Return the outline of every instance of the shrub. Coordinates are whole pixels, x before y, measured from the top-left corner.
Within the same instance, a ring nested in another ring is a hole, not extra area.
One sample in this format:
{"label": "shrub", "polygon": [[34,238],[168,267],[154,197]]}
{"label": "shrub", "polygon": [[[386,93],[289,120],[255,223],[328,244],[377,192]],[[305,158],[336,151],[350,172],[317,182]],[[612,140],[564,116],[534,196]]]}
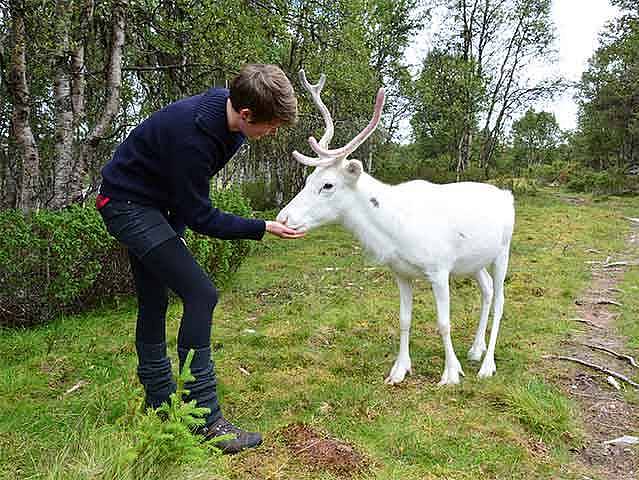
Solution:
{"label": "shrub", "polygon": [[[224,241],[200,235],[187,230],[186,239],[189,248],[198,262],[212,278],[217,287],[223,287],[227,285],[233,274],[252,250],[252,242],[248,240],[238,240]],[[249,202],[236,187],[212,191],[212,200],[214,205],[223,211],[246,217],[252,217],[252,210]]]}
{"label": "shrub", "polygon": [[[43,210],[26,215],[19,211],[9,210],[0,212],[0,288],[0,326],[27,326],[47,322],[61,314],[83,311],[99,302],[112,299],[116,295],[133,293],[132,280],[126,250],[108,234],[98,212],[91,206],[75,205],[59,211]],[[247,240],[223,241],[189,233],[187,237],[189,246],[197,260],[221,288],[227,284],[232,274],[250,252],[251,242]],[[251,216],[250,206],[238,190],[212,191],[213,204],[225,211],[244,216]]]}
{"label": "shrub", "polygon": [[[420,158],[411,158],[391,157],[374,165],[374,170],[373,175],[381,181],[391,184],[396,184],[416,179],[420,179],[439,184],[452,183],[457,181],[458,174],[451,163],[450,158],[444,154],[434,159]],[[463,181],[486,181],[486,169],[471,166],[463,172],[459,178]]]}
{"label": "shrub", "polygon": [[596,171],[589,169],[582,169],[584,170],[574,172],[569,178],[566,183],[566,187],[571,191],[581,193],[588,192],[600,195],[612,194],[617,195],[635,191],[637,190],[637,179],[633,176],[628,176],[618,170]]}
{"label": "shrub", "polygon": [[270,186],[265,180],[257,180],[255,181],[245,182],[241,184],[242,195],[250,201],[250,205],[256,210],[264,210],[276,208],[278,205],[276,190],[272,184]]}
{"label": "shrub", "polygon": [[556,161],[551,164],[542,165],[529,170],[527,177],[538,179],[541,183],[555,185],[563,185],[570,191],[580,193],[592,193],[596,195],[621,194],[637,192],[639,185],[639,179],[635,176],[618,169],[610,169],[603,171],[597,171],[574,162]]}
{"label": "shrub", "polygon": [[555,161],[555,162],[534,167],[530,170],[528,176],[536,178],[541,182],[545,184],[566,184],[569,178],[571,178],[579,168],[578,164],[573,162]]}
{"label": "shrub", "polygon": [[539,191],[539,186],[536,178],[500,176],[489,182],[500,188],[510,190],[515,196],[524,195],[536,195]]}
{"label": "shrub", "polygon": [[58,212],[42,210],[26,216],[18,211],[12,210],[0,212],[0,228],[3,234],[0,238],[0,325],[25,326],[48,321],[57,314],[70,311],[90,295],[90,287],[96,283],[102,269],[102,261],[119,248],[117,244],[107,233],[95,209],[76,205]]}

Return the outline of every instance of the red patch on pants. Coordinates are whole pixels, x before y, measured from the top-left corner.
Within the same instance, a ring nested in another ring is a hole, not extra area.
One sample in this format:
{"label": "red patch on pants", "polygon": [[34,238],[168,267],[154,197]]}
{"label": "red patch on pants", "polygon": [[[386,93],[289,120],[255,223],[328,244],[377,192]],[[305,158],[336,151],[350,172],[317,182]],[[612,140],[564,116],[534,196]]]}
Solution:
{"label": "red patch on pants", "polygon": [[96,196],[96,209],[99,210],[105,206],[111,199],[107,197],[100,194]]}

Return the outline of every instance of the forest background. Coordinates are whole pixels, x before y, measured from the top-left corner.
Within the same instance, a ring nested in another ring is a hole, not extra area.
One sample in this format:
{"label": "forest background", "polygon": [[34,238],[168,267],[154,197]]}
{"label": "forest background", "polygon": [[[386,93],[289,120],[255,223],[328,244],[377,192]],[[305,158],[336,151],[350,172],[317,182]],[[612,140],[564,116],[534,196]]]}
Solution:
{"label": "forest background", "polygon": [[[562,185],[576,192],[635,194],[639,169],[639,7],[632,0],[610,0],[620,13],[601,31],[600,44],[575,88],[579,110],[576,130],[562,131],[553,113],[535,110],[535,106],[550,101],[571,85],[560,77],[537,79],[531,66],[556,62],[556,35],[549,0],[244,0],[240,1],[132,0],[0,0],[0,224],[6,234],[0,242],[1,271],[0,324],[40,323],[73,306],[89,304],[89,297],[108,296],[125,287],[107,277],[119,278],[126,265],[104,234],[98,217],[87,209],[100,183],[100,170],[129,131],[147,116],[171,102],[216,86],[225,86],[244,63],[276,63],[284,69],[299,93],[301,121],[272,138],[246,145],[217,178],[218,206],[242,213],[279,208],[299,190],[309,169],[291,160],[292,150],[307,151],[306,138],[321,132],[323,121],[296,78],[302,67],[313,82],[324,72],[328,78],[323,97],[336,123],[334,147],[346,143],[368,123],[376,90],[383,85],[388,93],[382,128],[356,153],[371,174],[391,184],[418,177],[437,182],[468,180],[490,181],[520,193],[531,192],[543,184]],[[417,74],[412,74],[405,60],[406,50],[436,9],[441,24]],[[212,269],[233,270],[243,248],[194,243],[196,252]],[[98,279],[104,291],[92,289]],[[406,136],[407,118],[413,134]]]}

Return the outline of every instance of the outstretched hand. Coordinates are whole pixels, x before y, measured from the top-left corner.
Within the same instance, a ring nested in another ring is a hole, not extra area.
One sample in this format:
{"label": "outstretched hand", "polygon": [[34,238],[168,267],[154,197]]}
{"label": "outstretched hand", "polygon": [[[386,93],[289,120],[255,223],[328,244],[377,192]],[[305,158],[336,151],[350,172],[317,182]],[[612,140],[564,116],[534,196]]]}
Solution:
{"label": "outstretched hand", "polygon": [[275,221],[266,221],[266,231],[281,238],[290,239],[301,238],[306,234],[303,232],[299,232],[289,227],[282,223]]}

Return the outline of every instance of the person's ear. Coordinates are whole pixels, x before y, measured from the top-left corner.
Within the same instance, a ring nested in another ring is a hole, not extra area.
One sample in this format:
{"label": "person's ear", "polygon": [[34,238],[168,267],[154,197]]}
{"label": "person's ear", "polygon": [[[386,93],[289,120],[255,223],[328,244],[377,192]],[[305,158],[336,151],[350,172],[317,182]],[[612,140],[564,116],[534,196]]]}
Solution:
{"label": "person's ear", "polygon": [[248,108],[243,108],[239,110],[239,113],[240,117],[244,122],[249,123],[252,121],[252,113],[250,109]]}

